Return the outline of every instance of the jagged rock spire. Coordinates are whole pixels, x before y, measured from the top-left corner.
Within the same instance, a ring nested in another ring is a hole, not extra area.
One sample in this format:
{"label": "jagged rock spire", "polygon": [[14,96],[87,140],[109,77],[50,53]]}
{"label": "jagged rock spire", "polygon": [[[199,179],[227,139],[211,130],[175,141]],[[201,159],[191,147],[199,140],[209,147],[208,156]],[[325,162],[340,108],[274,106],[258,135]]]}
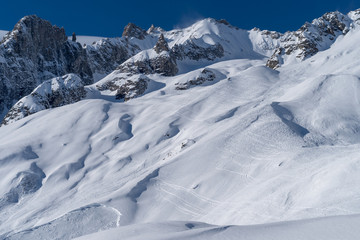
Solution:
{"label": "jagged rock spire", "polygon": [[126,26],[125,27],[122,36],[125,37],[133,37],[137,38],[141,40],[144,39],[147,34],[147,32],[143,29],[139,27],[133,23],[130,23]]}
{"label": "jagged rock spire", "polygon": [[160,36],[154,48],[154,49],[158,54],[162,52],[163,51],[169,51],[169,47],[165,39],[163,34],[160,34]]}
{"label": "jagged rock spire", "polygon": [[147,30],[148,35],[149,34],[154,31],[155,27],[152,23],[151,27]]}

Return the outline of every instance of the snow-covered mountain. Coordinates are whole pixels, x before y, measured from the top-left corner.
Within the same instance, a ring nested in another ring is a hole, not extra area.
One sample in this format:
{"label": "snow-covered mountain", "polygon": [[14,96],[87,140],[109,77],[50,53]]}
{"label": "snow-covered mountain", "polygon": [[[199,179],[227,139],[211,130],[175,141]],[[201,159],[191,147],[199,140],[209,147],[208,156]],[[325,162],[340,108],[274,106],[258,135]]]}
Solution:
{"label": "snow-covered mountain", "polygon": [[0,130],[0,172],[3,177],[0,183],[0,239],[120,239],[189,239],[262,239],[269,236],[279,239],[357,239],[359,222],[360,140],[360,45],[359,9],[346,15],[336,12],[326,14],[294,32],[280,33],[260,29],[242,30],[223,20],[203,19],[186,28],[167,31],[153,26],[146,31],[133,24],[126,25],[122,38],[101,39],[92,44],[72,42],[64,34],[64,30],[34,16],[24,17],[4,39],[0,47],[0,98],[5,117]]}

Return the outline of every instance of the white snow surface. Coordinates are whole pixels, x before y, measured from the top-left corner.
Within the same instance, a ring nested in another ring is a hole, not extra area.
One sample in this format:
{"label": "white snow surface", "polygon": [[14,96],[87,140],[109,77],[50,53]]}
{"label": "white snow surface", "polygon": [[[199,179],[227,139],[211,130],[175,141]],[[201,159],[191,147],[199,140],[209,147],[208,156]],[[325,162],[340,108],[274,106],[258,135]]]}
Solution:
{"label": "white snow surface", "polygon": [[0,42],[4,36],[8,33],[8,31],[0,30]]}
{"label": "white snow surface", "polygon": [[[223,60],[207,66],[218,76],[214,81],[184,90],[176,90],[176,85],[198,76],[203,67],[172,77],[148,75],[154,87],[144,95],[126,102],[118,102],[111,98],[101,95],[66,106],[42,111],[0,128],[0,173],[2,177],[0,184],[0,239],[68,239],[85,236],[81,239],[121,239],[156,239],[356,239],[359,233],[360,170],[360,95],[360,45],[360,29],[354,28],[345,36],[340,38],[328,49],[302,62],[281,67],[276,71],[265,67],[265,60],[261,58]],[[201,38],[205,42],[211,44],[211,39]]]}
{"label": "white snow surface", "polygon": [[290,239],[295,240],[340,240],[350,240],[357,239],[360,233],[358,226],[360,222],[360,215],[341,216],[290,222],[284,222],[260,225],[244,226],[216,226],[195,222],[174,222],[141,224],[126,226],[76,238],[79,240],[94,240],[101,239],[114,240],[123,239],[140,240],[144,239],[153,240],[159,240],[184,239],[189,240],[201,239],[216,240],[220,239],[235,240],[250,240],[269,239],[286,240]]}
{"label": "white snow surface", "polygon": [[[84,45],[91,45],[102,39],[106,38],[104,37],[92,36],[88,36],[76,35],[76,41],[82,44],[82,45],[86,44]],[[69,36],[68,39],[71,40],[72,40],[72,36]]]}

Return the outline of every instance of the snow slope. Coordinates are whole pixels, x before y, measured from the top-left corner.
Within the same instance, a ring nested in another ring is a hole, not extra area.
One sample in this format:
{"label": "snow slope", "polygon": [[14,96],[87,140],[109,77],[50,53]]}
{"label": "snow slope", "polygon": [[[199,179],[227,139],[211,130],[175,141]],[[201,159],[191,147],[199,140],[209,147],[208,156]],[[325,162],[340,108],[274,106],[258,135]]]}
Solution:
{"label": "snow slope", "polygon": [[[86,87],[95,91],[87,99],[65,106],[44,110],[0,128],[0,172],[2,179],[0,186],[0,239],[68,239],[84,236],[83,239],[117,239],[120,235],[127,239],[231,239],[242,237],[246,239],[262,239],[266,236],[279,239],[354,239],[358,235],[360,186],[360,168],[359,139],[360,119],[359,104],[360,48],[357,43],[360,38],[360,28],[354,27],[347,35],[339,37],[331,47],[302,62],[287,65],[276,70],[265,67],[266,59],[260,58],[221,60],[172,77],[149,74],[150,87],[140,95],[126,102],[114,99],[114,92],[95,92],[96,84]],[[98,83],[117,79],[121,73],[115,71]],[[209,71],[216,76],[197,81]],[[336,216],[306,221],[302,219]],[[199,42],[211,41],[204,36]],[[264,224],[253,226],[225,226]],[[101,233],[83,236],[105,230]]]}
{"label": "snow slope", "polygon": [[7,32],[8,34],[8,31],[0,30],[0,39],[2,39],[6,34]]}
{"label": "snow slope", "polygon": [[290,239],[295,240],[301,240],[305,239],[310,240],[336,240],[340,239],[345,240],[350,240],[357,239],[360,233],[358,226],[360,221],[360,217],[356,214],[351,216],[341,216],[292,222],[285,222],[261,225],[245,226],[214,226],[196,222],[176,222],[141,224],[122,227],[78,238],[77,239],[89,240],[104,239],[112,240],[123,239],[129,239],[133,240],[140,239],[158,240],[175,239],[219,239],[238,240],[236,239],[248,240],[269,239],[286,240]]}

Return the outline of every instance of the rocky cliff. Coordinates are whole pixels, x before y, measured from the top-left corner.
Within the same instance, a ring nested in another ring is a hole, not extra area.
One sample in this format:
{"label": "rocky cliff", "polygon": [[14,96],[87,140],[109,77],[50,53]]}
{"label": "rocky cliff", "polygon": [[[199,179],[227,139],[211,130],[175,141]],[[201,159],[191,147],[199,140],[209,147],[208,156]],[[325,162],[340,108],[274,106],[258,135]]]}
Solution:
{"label": "rocky cliff", "polygon": [[[334,43],[338,36],[346,34],[353,25],[353,22],[356,18],[356,12],[349,13],[349,16],[336,11],[325,14],[319,18],[315,19],[310,23],[307,22],[295,32],[288,32],[279,36],[273,36],[278,39],[278,46],[267,62],[267,66],[274,69],[279,67],[283,64],[296,60],[301,61],[316,54],[318,52],[327,49]],[[349,17],[352,13],[354,16],[354,20]]]}
{"label": "rocky cliff", "polygon": [[91,46],[83,46],[79,43],[68,40],[64,29],[51,25],[51,23],[34,15],[23,17],[15,26],[14,29],[5,36],[0,45],[0,115],[3,116],[12,106],[16,101],[30,93],[40,84],[49,79],[69,73],[73,73],[79,76],[85,85],[91,84],[110,73],[120,64],[141,50],[139,46],[120,38],[108,39],[104,39]]}

